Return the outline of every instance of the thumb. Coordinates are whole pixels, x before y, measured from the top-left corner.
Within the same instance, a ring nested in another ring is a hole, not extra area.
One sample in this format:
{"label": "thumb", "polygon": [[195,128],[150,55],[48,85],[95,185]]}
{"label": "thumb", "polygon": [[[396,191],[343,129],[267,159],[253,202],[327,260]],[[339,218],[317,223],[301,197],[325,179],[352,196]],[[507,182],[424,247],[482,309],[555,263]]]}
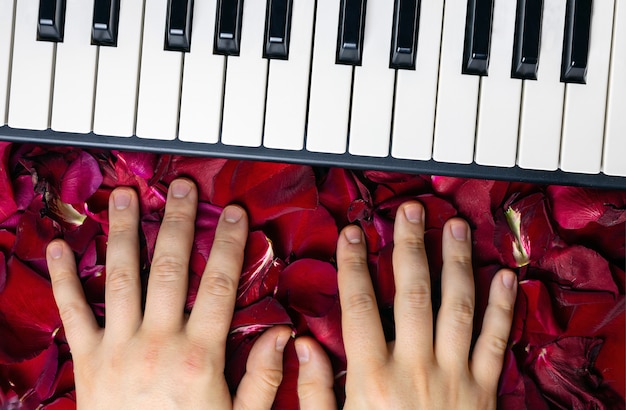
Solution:
{"label": "thumb", "polygon": [[329,358],[318,343],[310,337],[298,337],[295,342],[295,347],[299,362],[298,389],[298,393],[301,410],[337,409],[336,400],[333,389],[333,373]]}

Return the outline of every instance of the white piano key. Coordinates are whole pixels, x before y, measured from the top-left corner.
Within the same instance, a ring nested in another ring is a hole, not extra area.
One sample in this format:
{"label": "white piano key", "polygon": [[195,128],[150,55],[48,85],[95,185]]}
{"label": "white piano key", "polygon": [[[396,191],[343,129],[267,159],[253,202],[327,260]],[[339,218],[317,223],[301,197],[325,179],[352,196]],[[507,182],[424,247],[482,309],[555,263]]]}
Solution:
{"label": "white piano key", "polygon": [[626,2],[622,0],[617,0],[615,7],[612,48],[611,71],[607,109],[607,118],[604,151],[603,172],[610,175],[626,176],[626,162],[625,158],[626,152],[626,40]]}
{"label": "white piano key", "polygon": [[612,33],[614,0],[593,1],[593,9],[591,25],[587,79],[586,84],[567,84],[564,110],[563,133],[562,137],[560,166],[562,170],[569,172],[590,173],[598,173],[601,169],[602,152],[603,142],[608,82],[610,52]]}
{"label": "white piano key", "polygon": [[17,7],[15,22],[11,79],[11,85],[8,122],[11,127],[41,130],[47,129],[49,125],[49,119],[51,99],[51,90],[53,78],[53,65],[55,49],[55,44],[50,42],[37,41],[37,25],[39,6],[39,0],[20,0],[15,3]]}
{"label": "white piano key", "polygon": [[369,0],[367,4],[362,66],[355,68],[349,141],[349,151],[352,155],[386,157],[389,153],[395,74],[394,70],[389,68],[389,50],[391,42],[394,2],[389,0]]}
{"label": "white piano key", "polygon": [[314,14],[314,2],[307,0],[293,0],[290,47],[288,60],[270,59],[264,137],[264,146],[269,148],[299,150],[303,149],[307,104]]}
{"label": "white piano key", "polygon": [[427,160],[431,159],[432,151],[438,74],[443,11],[444,4],[443,0],[421,1],[417,49],[416,70],[397,70],[396,93],[392,142],[392,156],[397,158]]}
{"label": "white piano key", "polygon": [[96,60],[97,48],[91,44],[91,25],[94,7],[93,0],[67,0],[64,39],[63,43],[57,43],[54,89],[52,108],[51,128],[56,131],[83,133],[91,132],[92,128],[93,105],[95,88]]}
{"label": "white piano key", "polygon": [[129,137],[135,134],[135,127],[140,59],[141,55],[141,38],[143,27],[143,0],[120,1],[118,40],[117,47],[99,47],[97,82],[93,131],[97,134],[122,137]]}
{"label": "white piano key", "polygon": [[221,121],[222,103],[224,79],[225,56],[213,54],[213,47],[216,10],[216,0],[194,1],[194,16],[191,49],[185,56],[178,137],[181,141],[212,143],[218,143]]}
{"label": "white piano key", "polygon": [[495,1],[494,9],[491,48],[489,70],[489,75],[481,78],[478,117],[476,136],[475,162],[484,165],[511,167],[515,165],[517,154],[517,142],[521,96],[522,80],[511,78],[511,65],[513,50],[516,13],[516,1]]}
{"label": "white piano key", "polygon": [[559,165],[560,143],[562,127],[564,94],[565,85],[560,82],[561,63],[566,7],[566,2],[561,0],[545,0],[543,8],[541,40],[537,80],[524,80],[521,112],[517,163],[520,168],[546,170],[557,170]]}
{"label": "white piano key", "polygon": [[352,86],[352,74],[353,70],[352,66],[335,64],[337,44],[337,32],[340,0],[317,0],[316,25],[314,45],[309,103],[309,111],[306,141],[306,147],[308,151],[335,153],[346,153],[348,125],[350,110],[350,97]]}
{"label": "white piano key", "polygon": [[260,146],[262,141],[268,62],[262,56],[264,40],[265,12],[265,2],[255,0],[244,2],[240,56],[228,56],[225,87],[221,142],[228,145],[247,146]]}
{"label": "white piano key", "polygon": [[3,10],[0,14],[0,126],[5,125],[7,120],[7,109],[9,77],[10,73],[10,59],[12,46],[13,20],[14,0],[0,0],[0,10]]}
{"label": "white piano key", "polygon": [[436,161],[460,163],[472,163],[474,156],[474,142],[478,99],[479,77],[474,75],[466,75],[461,72],[464,44],[467,6],[467,0],[446,0],[445,5],[439,79],[435,126],[433,157]]}
{"label": "white piano key", "polygon": [[164,38],[168,0],[150,0],[145,3],[145,8],[139,91],[137,114],[136,135],[141,138],[171,140],[176,138],[178,121],[183,52],[164,50]]}

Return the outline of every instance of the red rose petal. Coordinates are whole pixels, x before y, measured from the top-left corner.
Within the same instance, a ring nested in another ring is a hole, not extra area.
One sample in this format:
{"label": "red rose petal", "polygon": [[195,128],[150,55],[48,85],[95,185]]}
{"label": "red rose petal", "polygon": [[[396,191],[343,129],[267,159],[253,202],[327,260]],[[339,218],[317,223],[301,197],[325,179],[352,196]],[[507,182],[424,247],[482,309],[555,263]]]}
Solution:
{"label": "red rose petal", "polygon": [[607,227],[626,222],[626,192],[620,191],[604,191],[585,188],[554,186],[549,186],[547,192],[552,202],[553,214],[555,219],[564,229],[578,229],[583,228],[593,221]]}
{"label": "red rose petal", "polygon": [[250,224],[253,229],[270,220],[296,210],[313,209],[318,206],[318,197],[313,170],[309,167],[295,165],[245,162],[230,161],[225,165],[215,178],[215,186],[222,188],[215,191],[211,199],[214,204],[225,206],[230,203],[239,203],[247,209],[250,220]]}
{"label": "red rose petal", "polygon": [[239,283],[236,306],[241,307],[249,305],[267,296],[273,296],[277,286],[280,273],[283,267],[281,263],[274,258],[274,254],[271,243],[262,231],[256,231],[249,234],[247,242],[242,274]]}
{"label": "red rose petal", "polygon": [[59,314],[52,293],[50,283],[37,274],[15,257],[10,258],[8,264],[8,270],[6,286],[0,294],[0,306],[2,306],[2,315],[0,315],[0,332],[3,336],[0,340],[0,363],[12,363],[32,358],[36,356],[53,342],[55,333],[61,325]]}
{"label": "red rose petal", "polygon": [[275,299],[270,297],[266,297],[252,305],[242,309],[235,311],[231,324],[231,328],[230,333],[233,334],[237,333],[245,335],[252,333],[256,333],[274,325],[291,325],[292,321],[282,305]]}
{"label": "red rose petal", "polygon": [[303,314],[310,316],[324,316],[334,305],[338,299],[337,273],[335,268],[329,263],[313,259],[301,259],[287,266],[282,272],[279,279],[277,297],[286,306],[290,307]]}

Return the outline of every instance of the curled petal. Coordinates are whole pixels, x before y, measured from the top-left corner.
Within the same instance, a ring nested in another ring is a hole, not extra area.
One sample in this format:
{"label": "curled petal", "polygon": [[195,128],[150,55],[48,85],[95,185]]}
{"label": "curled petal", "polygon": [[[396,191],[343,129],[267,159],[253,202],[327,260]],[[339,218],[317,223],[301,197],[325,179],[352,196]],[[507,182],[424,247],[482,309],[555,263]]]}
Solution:
{"label": "curled petal", "polygon": [[63,202],[73,204],[82,204],[92,195],[93,195],[103,182],[103,177],[98,163],[91,155],[84,151],[81,151],[80,155],[71,163],[65,172],[61,181],[60,197]]}
{"label": "curled petal", "polygon": [[590,222],[595,222],[603,226],[608,227],[626,222],[626,194],[622,191],[605,191],[586,188],[555,186],[550,186],[547,191],[551,201],[553,209],[553,215],[558,224],[565,229],[578,229],[586,227]]}
{"label": "curled petal", "polygon": [[254,231],[248,237],[242,274],[240,279],[237,296],[237,306],[241,307],[249,305],[267,296],[273,296],[277,286],[280,273],[284,265],[280,261],[275,259],[271,242],[262,231]]}

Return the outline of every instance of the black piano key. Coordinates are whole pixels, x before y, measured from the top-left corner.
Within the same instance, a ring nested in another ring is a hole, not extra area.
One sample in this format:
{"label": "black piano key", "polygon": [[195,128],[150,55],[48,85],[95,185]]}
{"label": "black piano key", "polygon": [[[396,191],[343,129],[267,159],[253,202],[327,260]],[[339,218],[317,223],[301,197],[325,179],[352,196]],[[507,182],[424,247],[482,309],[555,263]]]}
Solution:
{"label": "black piano key", "polygon": [[543,0],[518,0],[515,33],[513,56],[512,71],[511,76],[514,78],[536,80],[539,60],[539,56],[541,33]]}
{"label": "black piano key", "polygon": [[94,10],[92,30],[92,44],[102,46],[116,46],[117,42],[119,22],[119,14],[120,0],[94,0]]}
{"label": "black piano key", "polygon": [[362,56],[364,32],[366,5],[366,0],[341,0],[340,11],[336,63],[360,66],[362,61]]}
{"label": "black piano key", "polygon": [[292,6],[293,0],[268,0],[266,18],[264,45],[264,50],[263,57],[275,59],[288,59],[289,49],[289,44],[291,25]]}
{"label": "black piano key", "polygon": [[37,33],[37,39],[41,41],[62,42],[64,35],[65,13],[66,5],[66,0],[40,0]]}
{"label": "black piano key", "polygon": [[592,0],[568,0],[565,27],[561,77],[561,81],[567,83],[576,83],[585,84],[588,62],[591,24]]}
{"label": "black piano key", "polygon": [[191,43],[192,22],[193,10],[193,0],[169,0],[168,5],[166,25],[165,46],[166,50],[189,52]]}
{"label": "black piano key", "polygon": [[[243,0],[219,0],[217,5],[216,26],[214,45],[214,54],[237,56],[240,54],[240,45],[243,10]],[[252,1],[261,1],[259,0],[249,0]]]}
{"label": "black piano key", "polygon": [[488,70],[493,12],[493,0],[469,0],[467,11],[464,49],[462,69],[463,74],[482,75],[488,75]]}
{"label": "black piano key", "polygon": [[405,69],[415,69],[419,25],[420,5],[420,0],[395,0],[391,50],[390,68]]}

